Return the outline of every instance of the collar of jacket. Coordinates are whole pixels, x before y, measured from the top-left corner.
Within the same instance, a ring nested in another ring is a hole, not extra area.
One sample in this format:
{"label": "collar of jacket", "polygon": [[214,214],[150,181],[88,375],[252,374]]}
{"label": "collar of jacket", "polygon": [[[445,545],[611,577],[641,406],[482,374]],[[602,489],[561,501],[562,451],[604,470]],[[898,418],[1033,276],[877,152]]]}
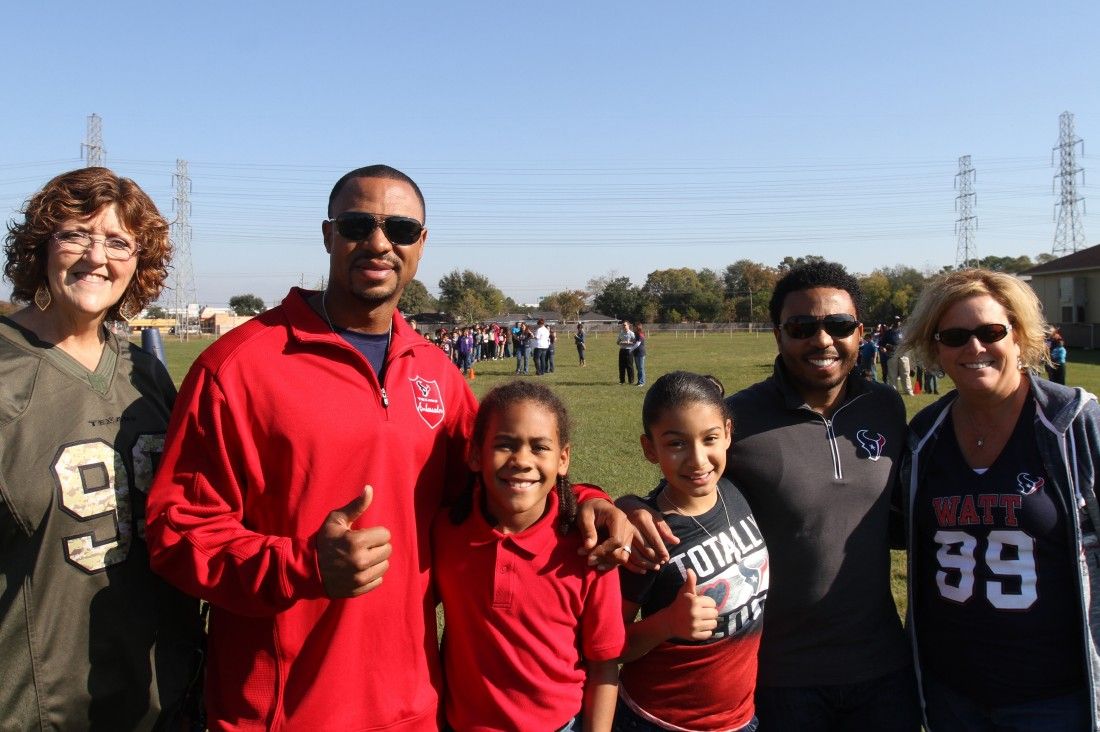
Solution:
{"label": "collar of jacket", "polygon": [[[772,380],[782,396],[786,407],[793,410],[802,409],[810,409],[804,398],[793,384],[782,361],[782,355],[775,358]],[[833,411],[860,395],[868,391],[867,382],[853,371],[847,378],[843,398]]]}
{"label": "collar of jacket", "polygon": [[[325,321],[310,305],[308,299],[319,292],[293,287],[282,303],[286,311],[292,338],[302,343],[316,343],[325,342],[346,345],[345,341],[337,334],[333,332]],[[395,308],[392,319],[392,334],[386,359],[420,345],[432,345],[409,326]]]}

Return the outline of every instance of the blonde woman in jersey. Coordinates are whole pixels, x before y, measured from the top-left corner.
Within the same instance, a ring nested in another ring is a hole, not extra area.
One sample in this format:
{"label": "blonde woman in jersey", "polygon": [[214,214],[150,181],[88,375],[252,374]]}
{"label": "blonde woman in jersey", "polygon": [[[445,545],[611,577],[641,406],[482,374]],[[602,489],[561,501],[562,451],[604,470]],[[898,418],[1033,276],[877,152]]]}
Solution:
{"label": "blonde woman in jersey", "polygon": [[154,357],[109,333],[105,322],[132,317],[157,296],[166,277],[170,250],[167,223],[149,197],[132,181],[95,166],[59,175],[26,202],[21,221],[10,222],[5,240],[5,277],[13,284],[12,299],[26,306],[0,320],[0,653],[0,706],[3,729],[149,729],[182,724],[187,690],[197,676],[199,625],[196,604],[152,575],[144,542],[144,498],[160,453],[175,393],[169,374]]}

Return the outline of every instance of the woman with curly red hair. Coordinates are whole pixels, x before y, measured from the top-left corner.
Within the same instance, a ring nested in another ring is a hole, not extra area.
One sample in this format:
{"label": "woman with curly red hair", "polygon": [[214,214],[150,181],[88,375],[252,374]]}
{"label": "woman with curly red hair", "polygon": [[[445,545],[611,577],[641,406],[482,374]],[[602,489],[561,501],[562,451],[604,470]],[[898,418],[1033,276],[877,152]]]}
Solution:
{"label": "woman with curly red hair", "polygon": [[197,604],[152,575],[144,542],[145,496],[161,451],[175,392],[167,370],[151,355],[109,333],[106,321],[134,316],[160,293],[171,251],[167,223],[138,184],[94,166],[59,175],[26,202],[22,220],[8,223],[4,273],[13,285],[13,300],[27,305],[0,320],[0,655],[5,660],[0,705],[9,726],[21,729],[148,729],[180,725],[188,690],[197,677],[200,630]]}

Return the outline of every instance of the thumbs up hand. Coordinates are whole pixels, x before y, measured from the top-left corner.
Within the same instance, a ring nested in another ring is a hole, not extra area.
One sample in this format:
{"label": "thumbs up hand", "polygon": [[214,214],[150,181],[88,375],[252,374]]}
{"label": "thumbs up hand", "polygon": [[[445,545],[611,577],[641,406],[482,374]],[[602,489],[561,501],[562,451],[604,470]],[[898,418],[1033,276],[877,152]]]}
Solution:
{"label": "thumbs up hand", "polygon": [[710,638],[717,625],[718,612],[714,599],[706,595],[696,594],[697,579],[694,570],[687,569],[687,578],[674,601],[668,608],[668,628],[670,636],[698,641]]}
{"label": "thumbs up hand", "polygon": [[389,531],[382,525],[356,530],[351,526],[370,507],[373,497],[373,488],[368,484],[357,497],[347,504],[330,512],[314,538],[318,556],[318,565],[326,592],[332,598],[356,597],[372,590],[381,584],[384,574],[389,567],[388,559],[392,550]]}

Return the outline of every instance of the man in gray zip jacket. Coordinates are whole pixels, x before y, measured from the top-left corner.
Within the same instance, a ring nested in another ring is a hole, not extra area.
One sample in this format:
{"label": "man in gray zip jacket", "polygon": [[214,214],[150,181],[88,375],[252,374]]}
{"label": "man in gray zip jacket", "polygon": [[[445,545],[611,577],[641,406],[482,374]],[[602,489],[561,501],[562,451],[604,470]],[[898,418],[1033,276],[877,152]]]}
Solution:
{"label": "man in gray zip jacket", "polygon": [[[1035,434],[1042,461],[1053,490],[1070,506],[1076,506],[1078,511],[1069,511],[1072,526],[1074,555],[1066,558],[1076,565],[1080,591],[1078,598],[1082,609],[1080,633],[1091,699],[1091,729],[1100,731],[1100,654],[1098,650],[1098,634],[1100,627],[1100,554],[1095,527],[1100,525],[1100,513],[1096,493],[1096,471],[1100,463],[1100,409],[1095,396],[1080,388],[1068,388],[1029,374],[1031,397],[1036,405]],[[957,393],[952,392],[919,413],[911,422],[907,454],[902,459],[901,482],[906,492],[905,501],[907,537],[912,540],[913,501],[925,468],[920,459],[931,453]],[[917,653],[920,624],[913,616],[913,585],[909,584],[908,625],[919,676],[920,660]],[[926,559],[909,551],[908,576],[913,577],[916,571],[915,563]]]}

